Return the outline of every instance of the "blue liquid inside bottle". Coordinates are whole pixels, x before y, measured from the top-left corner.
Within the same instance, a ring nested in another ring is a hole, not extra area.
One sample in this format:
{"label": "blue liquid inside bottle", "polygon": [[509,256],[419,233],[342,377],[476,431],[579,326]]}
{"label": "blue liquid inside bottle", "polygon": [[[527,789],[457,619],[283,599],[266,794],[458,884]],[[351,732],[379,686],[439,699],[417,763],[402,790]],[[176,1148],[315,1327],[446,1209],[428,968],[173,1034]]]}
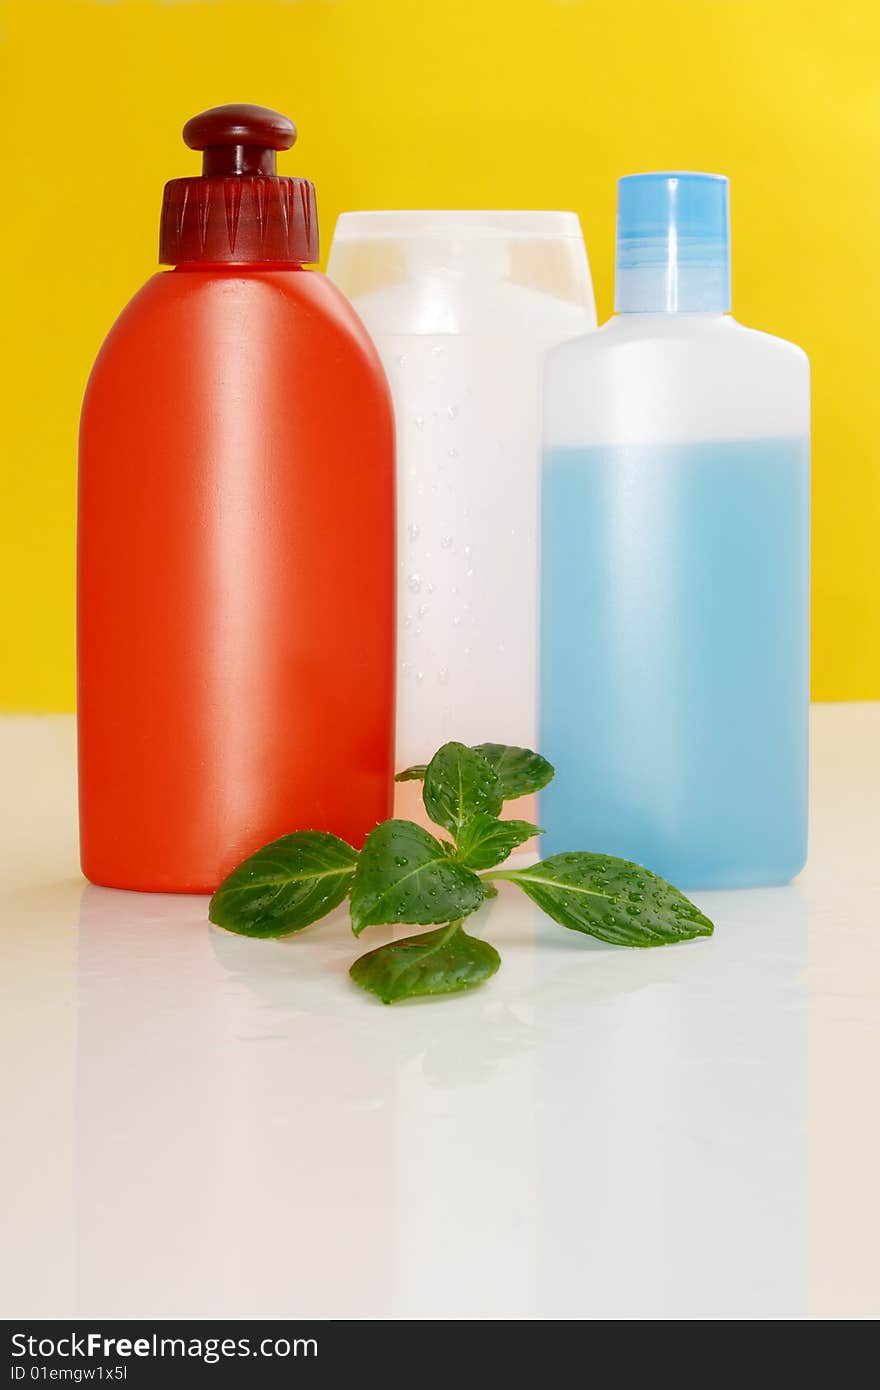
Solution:
{"label": "blue liquid inside bottle", "polygon": [[607,852],[642,864],[686,889],[779,884],[789,881],[805,863],[807,811],[809,616],[809,446],[805,437],[660,445],[551,450],[545,458],[542,495],[541,750],[557,767],[556,779],[541,796],[542,854],[578,849]]}

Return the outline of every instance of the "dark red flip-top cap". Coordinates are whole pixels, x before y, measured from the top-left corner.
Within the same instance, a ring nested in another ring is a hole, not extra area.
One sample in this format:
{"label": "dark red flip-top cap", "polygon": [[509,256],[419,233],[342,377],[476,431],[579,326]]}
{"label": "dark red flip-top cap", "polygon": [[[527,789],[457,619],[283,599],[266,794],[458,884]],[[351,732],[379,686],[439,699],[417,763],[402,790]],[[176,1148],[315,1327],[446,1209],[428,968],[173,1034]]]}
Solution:
{"label": "dark red flip-top cap", "polygon": [[256,264],[265,263],[300,265],[316,263],[319,257],[318,228],[314,185],[307,179],[282,177],[276,174],[276,151],[289,149],[296,140],[296,127],[288,118],[272,110],[255,105],[237,104],[214,107],[188,120],[182,135],[188,147],[204,152],[202,176],[170,180],[165,186],[160,231],[160,263],[171,265],[202,263]]}

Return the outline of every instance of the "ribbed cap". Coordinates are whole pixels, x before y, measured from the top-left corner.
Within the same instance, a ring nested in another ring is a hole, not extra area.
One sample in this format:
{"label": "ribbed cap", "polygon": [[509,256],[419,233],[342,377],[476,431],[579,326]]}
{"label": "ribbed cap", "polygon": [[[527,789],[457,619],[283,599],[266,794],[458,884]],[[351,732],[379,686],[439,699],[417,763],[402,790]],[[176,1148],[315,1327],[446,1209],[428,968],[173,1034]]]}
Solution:
{"label": "ribbed cap", "polygon": [[211,109],[191,119],[183,129],[184,142],[191,148],[203,151],[203,176],[170,180],[165,186],[160,231],[160,263],[174,265],[205,263],[254,264],[266,263],[302,265],[315,263],[319,257],[318,226],[314,185],[307,179],[280,177],[275,172],[275,151],[291,148],[296,138],[296,127],[285,117],[264,107],[248,105],[228,105]]}

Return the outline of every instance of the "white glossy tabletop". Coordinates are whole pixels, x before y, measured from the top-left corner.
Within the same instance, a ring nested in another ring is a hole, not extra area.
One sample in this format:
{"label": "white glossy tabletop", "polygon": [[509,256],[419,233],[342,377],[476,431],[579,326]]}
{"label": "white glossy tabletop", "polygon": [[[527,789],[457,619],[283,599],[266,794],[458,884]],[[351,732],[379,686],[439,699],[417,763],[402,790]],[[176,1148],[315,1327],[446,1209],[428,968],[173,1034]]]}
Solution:
{"label": "white glossy tabletop", "polygon": [[250,942],[207,926],[205,899],[145,896],[86,887],[78,873],[75,841],[73,720],[64,717],[0,722],[2,782],[0,958],[2,1081],[0,1316],[188,1316],[708,1318],[876,1317],[880,1312],[880,1115],[880,704],[815,708],[812,845],[809,869],[788,889],[693,895],[718,924],[714,940],[645,952],[611,949],[556,926],[508,888],[487,910],[486,930],[504,956],[500,975],[473,994],[386,1009],[350,984],[346,971],[357,950],[343,914],[286,943]]}

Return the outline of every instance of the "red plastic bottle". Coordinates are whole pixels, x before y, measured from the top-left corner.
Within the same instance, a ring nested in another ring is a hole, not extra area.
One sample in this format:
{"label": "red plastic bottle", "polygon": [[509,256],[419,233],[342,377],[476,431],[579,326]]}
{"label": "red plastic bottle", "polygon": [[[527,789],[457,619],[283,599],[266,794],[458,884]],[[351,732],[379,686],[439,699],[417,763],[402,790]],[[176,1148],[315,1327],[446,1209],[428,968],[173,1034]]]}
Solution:
{"label": "red plastic bottle", "polygon": [[164,191],[160,259],[176,269],[155,275],[124,310],[101,349],[88,384],[81,423],[78,556],[78,692],[81,845],[84,874],[96,884],[149,891],[208,892],[248,853],[277,836],[302,828],[330,830],[359,847],[371,827],[391,813],[394,651],[394,454],[392,412],[385,378],[373,346],[349,303],[321,273],[304,268],[318,257],[314,188],[310,181],[275,176],[275,150],[290,148],[297,132],[287,119],[257,106],[228,106],[196,116],[183,130],[187,145],[204,151],[203,177],[173,180]]}

